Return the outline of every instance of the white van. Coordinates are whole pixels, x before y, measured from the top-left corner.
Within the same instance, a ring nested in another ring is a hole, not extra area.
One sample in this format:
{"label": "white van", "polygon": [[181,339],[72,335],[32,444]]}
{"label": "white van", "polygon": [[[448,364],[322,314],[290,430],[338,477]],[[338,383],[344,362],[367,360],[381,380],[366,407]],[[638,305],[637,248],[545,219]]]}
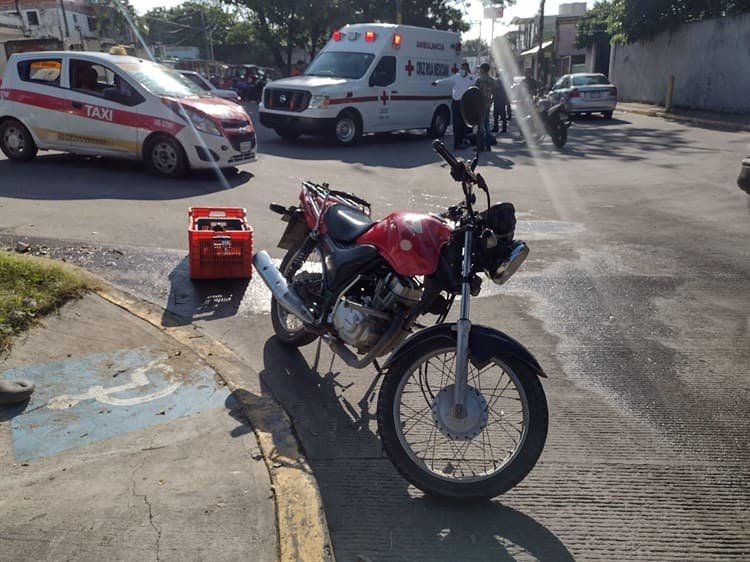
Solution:
{"label": "white van", "polygon": [[79,154],[113,156],[142,160],[156,173],[170,177],[180,176],[192,168],[228,168],[255,160],[257,147],[256,136],[249,114],[239,105],[207,95],[179,74],[155,63],[132,57],[90,52],[49,51],[11,55],[0,86],[0,149],[10,160],[25,161],[33,159],[38,150],[60,150]]}
{"label": "white van", "polygon": [[442,136],[450,122],[451,84],[432,86],[433,81],[451,76],[458,68],[461,45],[458,33],[409,26],[388,24],[354,24],[334,32],[332,38],[301,76],[286,78],[269,83],[264,90],[259,110],[261,124],[277,131],[282,138],[293,139],[303,133],[334,135],[339,144],[348,145],[356,143],[363,133],[424,128],[434,137]]}

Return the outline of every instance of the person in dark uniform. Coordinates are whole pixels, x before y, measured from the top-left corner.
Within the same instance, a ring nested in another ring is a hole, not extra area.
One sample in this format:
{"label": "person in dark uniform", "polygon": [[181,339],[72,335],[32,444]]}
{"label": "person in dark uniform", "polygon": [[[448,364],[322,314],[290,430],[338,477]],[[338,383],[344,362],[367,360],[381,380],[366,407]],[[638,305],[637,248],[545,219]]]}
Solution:
{"label": "person in dark uniform", "polygon": [[498,132],[498,128],[499,120],[502,120],[502,129],[500,132],[506,133],[507,129],[507,125],[511,118],[511,107],[508,93],[502,79],[502,71],[496,80],[493,113],[493,118],[494,120],[492,132]]}

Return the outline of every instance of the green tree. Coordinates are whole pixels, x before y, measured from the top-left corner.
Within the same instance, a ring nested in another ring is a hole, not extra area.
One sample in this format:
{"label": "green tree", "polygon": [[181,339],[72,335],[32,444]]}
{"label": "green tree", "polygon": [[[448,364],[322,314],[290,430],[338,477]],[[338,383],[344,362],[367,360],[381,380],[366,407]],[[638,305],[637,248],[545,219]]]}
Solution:
{"label": "green tree", "polygon": [[662,31],[672,30],[685,23],[695,22],[717,17],[737,15],[750,12],[750,0],[613,0],[613,15],[609,29],[614,41],[622,43],[630,43],[641,40],[649,40]]}
{"label": "green tree", "polygon": [[208,59],[216,47],[222,48],[228,44],[230,37],[236,37],[232,30],[243,22],[237,20],[236,14],[229,12],[221,5],[216,3],[211,4],[195,1],[187,1],[180,5],[169,9],[159,7],[148,11],[143,18],[148,27],[148,40],[151,45],[159,44],[170,45],[187,45],[199,47],[204,59]]}
{"label": "green tree", "polygon": [[[258,37],[272,52],[277,66],[289,72],[293,63],[293,51],[295,47],[305,48],[309,56],[313,57],[329,38],[333,31],[348,23],[375,22],[396,22],[397,0],[322,0],[318,1],[286,0],[223,0],[228,3],[245,7],[252,13],[252,20]],[[470,27],[463,21],[461,10],[450,0],[401,0],[402,23],[412,25],[465,32]]]}
{"label": "green tree", "polygon": [[489,54],[489,47],[488,43],[484,40],[479,38],[468,40],[462,43],[462,55],[466,57],[475,57],[480,54]]}
{"label": "green tree", "polygon": [[578,23],[575,44],[576,48],[588,48],[594,45],[609,44],[612,36],[610,30],[612,26],[615,13],[614,8],[612,3],[606,1],[604,2],[597,2],[581,19]]}
{"label": "green tree", "polygon": [[92,5],[94,10],[96,25],[96,30],[100,37],[114,40],[118,42],[131,44],[137,42],[135,31],[142,32],[143,30],[141,19],[136,15],[135,10],[128,0],[102,0]]}

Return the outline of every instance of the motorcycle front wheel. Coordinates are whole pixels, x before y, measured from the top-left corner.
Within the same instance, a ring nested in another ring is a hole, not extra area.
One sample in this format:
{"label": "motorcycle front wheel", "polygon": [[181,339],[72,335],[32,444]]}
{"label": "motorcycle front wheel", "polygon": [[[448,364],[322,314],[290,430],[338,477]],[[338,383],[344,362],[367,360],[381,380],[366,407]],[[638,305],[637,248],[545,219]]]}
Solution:
{"label": "motorcycle front wheel", "polygon": [[[317,247],[313,248],[309,255],[301,257],[301,263],[297,264],[295,258],[303,249],[306,240],[305,239],[290,249],[281,262],[280,271],[290,286],[295,289],[298,294],[302,291],[307,295],[322,292],[323,280],[323,268],[321,254]],[[319,336],[306,330],[301,320],[281,307],[276,298],[272,296],[271,307],[271,318],[275,334],[284,344],[299,347],[312,343]]]}
{"label": "motorcycle front wheel", "polygon": [[495,358],[480,370],[470,362],[464,416],[454,417],[452,404],[455,375],[456,344],[443,339],[426,344],[419,350],[397,360],[389,370],[380,392],[378,404],[378,424],[383,445],[390,459],[405,479],[427,494],[453,500],[485,500],[501,494],[518,484],[534,467],[543,449],[547,434],[548,412],[544,391],[537,376],[521,362],[513,358]]}

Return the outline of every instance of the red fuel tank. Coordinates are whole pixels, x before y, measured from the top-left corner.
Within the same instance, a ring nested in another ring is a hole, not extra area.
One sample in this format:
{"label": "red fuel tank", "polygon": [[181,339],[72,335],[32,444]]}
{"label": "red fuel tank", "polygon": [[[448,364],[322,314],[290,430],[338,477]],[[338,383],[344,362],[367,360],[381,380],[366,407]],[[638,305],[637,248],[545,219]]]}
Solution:
{"label": "red fuel tank", "polygon": [[395,212],[379,221],[356,240],[361,244],[369,244],[376,247],[397,273],[408,276],[419,275],[431,275],[437,268],[441,247],[449,241],[453,229],[448,224],[433,216],[406,212]]}

